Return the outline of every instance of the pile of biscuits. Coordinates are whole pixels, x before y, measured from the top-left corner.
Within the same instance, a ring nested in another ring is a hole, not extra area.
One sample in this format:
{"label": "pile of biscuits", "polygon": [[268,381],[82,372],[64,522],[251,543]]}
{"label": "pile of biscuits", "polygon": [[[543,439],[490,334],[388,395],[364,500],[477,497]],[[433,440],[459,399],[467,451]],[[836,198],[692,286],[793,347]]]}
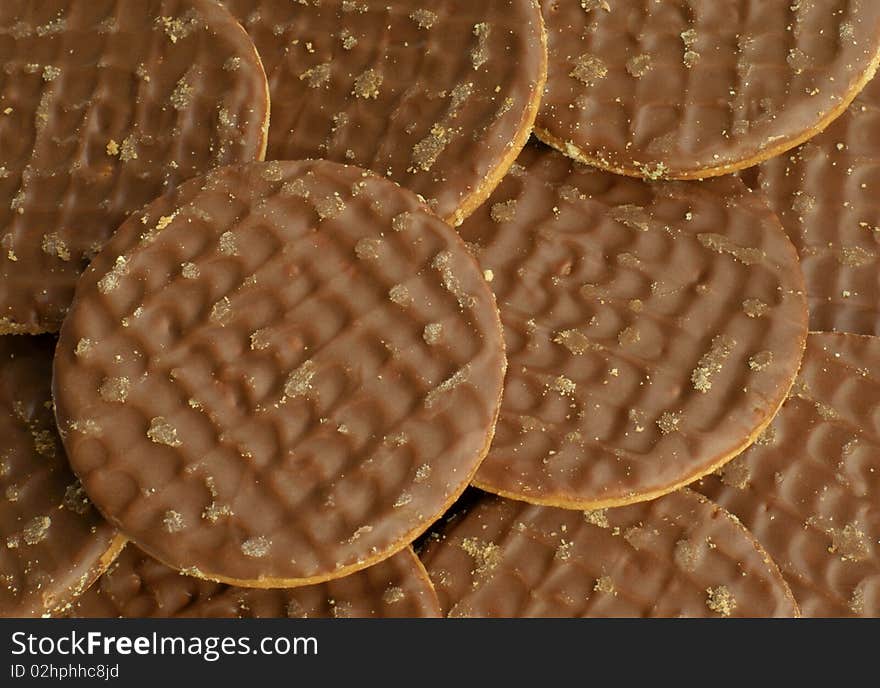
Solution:
{"label": "pile of biscuits", "polygon": [[868,0],[3,0],[0,17],[0,615],[90,617],[775,616],[880,616],[880,76],[880,3]]}

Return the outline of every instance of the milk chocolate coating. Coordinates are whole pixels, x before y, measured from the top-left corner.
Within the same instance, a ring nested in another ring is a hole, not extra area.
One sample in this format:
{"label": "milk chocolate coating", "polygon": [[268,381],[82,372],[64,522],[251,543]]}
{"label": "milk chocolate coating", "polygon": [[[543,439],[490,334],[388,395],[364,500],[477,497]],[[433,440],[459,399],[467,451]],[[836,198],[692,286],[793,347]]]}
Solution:
{"label": "milk chocolate coating", "polygon": [[541,0],[548,36],[550,58],[547,90],[535,128],[541,138],[573,156],[615,172],[650,178],[698,178],[721,175],[756,164],[806,141],[839,116],[872,76],[880,59],[880,3],[871,0],[600,0]]}
{"label": "milk chocolate coating", "polygon": [[450,616],[503,617],[746,617],[797,616],[797,607],[778,569],[743,526],[722,509],[686,489],[653,501],[614,509],[583,512],[536,506],[488,495],[464,513],[452,519],[426,547],[422,557],[437,590],[443,611]]}
{"label": "milk chocolate coating", "polygon": [[437,596],[423,566],[410,547],[369,568],[340,579],[317,585],[290,589],[259,589],[235,587],[182,575],[130,545],[99,580],[76,601],[68,616],[83,618],[139,618],[148,617],[171,618],[343,618],[375,618],[438,617],[440,613]]}
{"label": "milk chocolate coating", "polygon": [[185,180],[219,165],[260,159],[265,149],[268,108],[267,80],[251,41],[229,13],[208,0],[4,0],[0,5],[0,333],[35,333],[58,330],[72,298],[78,275],[128,214]]}
{"label": "milk chocolate coating", "polygon": [[490,289],[459,237],[410,192],[364,170],[323,161],[263,163],[229,167],[191,181],[129,218],[83,276],[60,338],[54,387],[59,423],[73,466],[96,505],[146,552],[179,571],[251,587],[293,587],[341,577],[392,555],[426,529],[463,491],[489,447],[498,410],[505,364],[501,327]]}
{"label": "milk chocolate coating", "polygon": [[880,191],[880,80],[875,77],[844,114],[819,136],[786,155],[766,162],[758,168],[759,183],[798,250],[805,275],[810,312],[810,326],[812,330],[849,332],[867,335],[880,335],[880,244],[880,207],[877,202]]}
{"label": "milk chocolate coating", "polygon": [[505,330],[509,366],[501,414],[491,452],[477,474],[476,485],[501,495],[554,506],[593,508],[618,505],[660,496],[713,470],[743,450],[775,414],[796,375],[807,332],[803,281],[794,249],[761,197],[731,177],[705,182],[650,183],[586,168],[545,146],[529,146],[492,198],[462,226],[461,233],[492,278]]}
{"label": "milk chocolate coating", "polygon": [[880,418],[876,415],[880,402],[880,339],[846,334],[810,334],[802,370],[791,395],[760,441],[717,474],[698,483],[696,488],[735,513],[775,559],[806,617],[880,616]]}
{"label": "milk chocolate coating", "polygon": [[50,391],[51,366],[54,341],[47,337],[23,338],[0,336],[0,616],[9,617],[43,616],[61,609],[95,580],[112,561],[124,543],[91,505],[68,465],[55,427]]}
{"label": "milk chocolate coating", "polygon": [[290,0],[224,0],[224,4],[239,18],[255,42],[266,67],[271,89],[272,107],[268,159],[324,158],[369,168],[422,195],[441,217],[457,223],[473,211],[492,191],[527,140],[535,118],[546,79],[547,56],[545,35],[539,7],[531,0],[326,0],[319,2],[294,2]]}

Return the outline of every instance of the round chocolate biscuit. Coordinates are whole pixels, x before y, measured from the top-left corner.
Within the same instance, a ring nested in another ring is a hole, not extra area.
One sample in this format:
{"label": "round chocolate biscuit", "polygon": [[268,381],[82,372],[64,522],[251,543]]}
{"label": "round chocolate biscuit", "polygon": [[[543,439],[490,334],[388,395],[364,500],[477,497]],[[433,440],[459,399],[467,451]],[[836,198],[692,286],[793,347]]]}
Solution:
{"label": "round chocolate biscuit", "polygon": [[409,547],[378,564],[343,578],[316,585],[290,589],[260,589],[236,587],[186,576],[162,564],[131,544],[120,556],[107,572],[75,602],[68,616],[82,618],[180,618],[184,617],[197,618],[420,618],[441,616],[437,596],[422,564]]}
{"label": "round chocolate biscuit", "polygon": [[758,168],[758,182],[798,250],[805,275],[812,330],[849,332],[867,335],[880,335],[880,206],[877,195],[880,191],[880,79],[875,78],[842,116],[820,135],[787,155],[767,161]]}
{"label": "round chocolate biscuit", "polygon": [[476,476],[476,486],[508,497],[567,508],[600,508],[649,499],[671,491],[719,467],[749,445],[778,410],[795,377],[807,334],[803,279],[794,249],[763,199],[732,177],[704,182],[646,182],[585,167],[544,146],[530,146],[490,200],[462,226],[461,233],[492,279],[505,330],[509,367],[498,429],[489,454]]}
{"label": "round chocolate biscuit", "polygon": [[92,506],[68,465],[55,427],[50,390],[53,342],[49,337],[25,338],[0,336],[0,498],[0,617],[44,616],[61,610],[96,579],[114,559],[125,541],[104,521]]}
{"label": "round chocolate biscuit", "polygon": [[547,58],[546,39],[541,14],[534,0],[324,0],[320,2],[293,2],[289,0],[222,0],[251,34],[267,69],[272,97],[272,114],[267,157],[272,160],[323,158],[371,169],[422,195],[440,217],[457,224],[487,198],[528,140],[546,81]]}
{"label": "round chocolate biscuit", "polygon": [[810,334],[803,367],[790,397],[757,443],[717,474],[703,479],[695,488],[735,513],[775,559],[806,617],[880,616],[880,418],[877,413],[880,402],[880,342],[878,338],[844,334]]}
{"label": "round chocolate biscuit", "polygon": [[639,0],[541,0],[548,36],[550,60],[546,94],[535,126],[538,137],[577,159],[617,173],[648,178],[694,179],[722,175],[759,163],[805,142],[840,115],[873,75],[880,60],[880,4],[872,0]]}
{"label": "round chocolate biscuit", "polygon": [[268,90],[266,78],[251,40],[228,12],[207,0],[39,0],[4,0],[0,5],[0,294],[0,333],[35,333],[58,330],[72,298],[77,277],[125,217],[184,180],[220,165],[263,159],[268,127]]}
{"label": "round chocolate biscuit", "polygon": [[324,161],[252,163],[224,168],[187,183],[128,219],[82,277],[56,353],[54,388],[59,422],[72,465],[98,508],[138,545],[163,563],[197,576],[249,587],[295,587],[344,576],[390,556],[423,532],[462,493],[489,448],[500,403],[505,361],[499,316],[483,274],[456,233],[411,193],[372,173]]}
{"label": "round chocolate biscuit", "polygon": [[430,539],[421,556],[435,585],[444,614],[457,617],[768,617],[798,616],[797,605],[779,570],[744,527],[724,510],[689,490],[682,490],[654,501],[612,509],[583,512],[533,505],[488,495],[460,515],[454,516],[441,532]]}

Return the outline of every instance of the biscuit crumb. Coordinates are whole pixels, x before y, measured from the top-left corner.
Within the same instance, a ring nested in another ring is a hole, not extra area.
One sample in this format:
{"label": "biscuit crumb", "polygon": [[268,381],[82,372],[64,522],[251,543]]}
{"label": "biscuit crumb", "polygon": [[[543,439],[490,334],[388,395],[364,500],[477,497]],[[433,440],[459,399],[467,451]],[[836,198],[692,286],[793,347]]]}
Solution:
{"label": "biscuit crumb", "polygon": [[398,586],[390,586],[383,592],[382,599],[384,603],[389,605],[394,604],[404,599],[405,595],[403,589]]}
{"label": "biscuit crumb", "polygon": [[497,223],[511,222],[515,219],[517,204],[517,199],[512,199],[504,202],[495,203],[491,208],[490,215],[492,220]]}
{"label": "biscuit crumb", "polygon": [[368,69],[356,78],[352,94],[363,99],[377,99],[379,95],[379,90],[385,78],[374,69]]}
{"label": "biscuit crumb", "polygon": [[724,362],[728,359],[736,345],[736,341],[727,335],[722,334],[713,338],[710,348],[702,357],[691,375],[691,380],[695,390],[705,394],[711,389],[713,376],[722,370]]}
{"label": "biscuit crumb", "polygon": [[185,528],[185,525],[182,514],[173,510],[167,510],[163,517],[163,526],[168,533],[174,533],[179,532]]}
{"label": "biscuit crumb", "polygon": [[245,540],[241,545],[241,551],[247,556],[253,558],[263,558],[269,553],[272,543],[270,539],[264,536],[257,536]]}
{"label": "biscuit crumb", "polygon": [[472,66],[475,70],[479,70],[489,59],[489,40],[491,28],[486,22],[482,22],[475,25],[473,31],[473,35],[477,37],[477,43],[471,51]]}
{"label": "biscuit crumb", "polygon": [[583,511],[586,522],[598,527],[606,529],[610,528],[610,524],[607,517],[607,509],[597,509],[599,510]]}
{"label": "biscuit crumb", "polygon": [[389,298],[394,303],[401,306],[407,306],[411,301],[411,297],[408,288],[403,285],[394,285],[389,291]]}
{"label": "biscuit crumb", "polygon": [[50,256],[56,257],[65,262],[71,261],[71,253],[65,241],[61,238],[59,234],[53,232],[43,236],[41,244],[41,248],[43,252]]}
{"label": "biscuit crumb", "polygon": [[99,394],[103,400],[109,403],[124,403],[127,399],[130,389],[130,380],[126,377],[106,377],[99,388]]}
{"label": "biscuit crumb", "polygon": [[588,86],[593,86],[599,81],[603,79],[607,76],[608,68],[599,58],[589,54],[585,54],[578,57],[574,62],[574,67],[568,75]]}
{"label": "biscuit crumb", "polygon": [[289,375],[288,379],[285,385],[285,395],[288,397],[294,397],[305,396],[312,388],[312,383],[317,371],[313,361],[307,360]]}
{"label": "biscuit crumb", "polygon": [[661,414],[656,423],[662,435],[667,435],[679,431],[682,414],[668,411]]}
{"label": "biscuit crumb", "polygon": [[324,63],[315,66],[303,72],[299,77],[300,81],[305,80],[310,88],[319,88],[328,84],[331,76],[331,63]]}
{"label": "biscuit crumb", "polygon": [[500,564],[502,560],[502,554],[499,546],[493,543],[489,543],[482,541],[475,537],[471,537],[463,539],[460,545],[461,549],[474,559],[475,563],[474,575],[483,577],[488,575],[494,571]]}
{"label": "biscuit crumb", "polygon": [[729,617],[737,607],[737,602],[730,590],[726,586],[722,585],[716,587],[707,589],[707,596],[706,605],[712,611],[725,617]]}
{"label": "biscuit crumb", "polygon": [[441,323],[430,323],[425,326],[423,333],[423,339],[428,345],[433,346],[439,343],[441,339],[443,327]]}
{"label": "biscuit crumb", "polygon": [[626,71],[633,77],[640,78],[650,71],[653,67],[651,55],[647,54],[642,54],[628,60],[626,64]]}
{"label": "biscuit crumb", "polygon": [[167,421],[164,417],[159,416],[153,418],[147,432],[147,436],[152,442],[173,447],[179,447],[182,443],[178,436],[176,428]]}
{"label": "biscuit crumb", "polygon": [[600,592],[617,596],[613,580],[610,576],[602,576],[596,580],[594,587],[594,591]]}
{"label": "biscuit crumb", "polygon": [[127,259],[123,256],[118,256],[115,261],[113,267],[98,281],[97,286],[98,290],[103,294],[107,294],[118,288],[121,277],[128,274],[129,268]]}
{"label": "biscuit crumb", "polygon": [[25,526],[22,532],[23,541],[28,545],[35,545],[44,540],[48,537],[48,532],[52,522],[50,516],[38,516],[31,519]]}
{"label": "biscuit crumb", "polygon": [[695,570],[699,559],[699,550],[687,540],[683,539],[676,542],[673,555],[675,563],[684,571],[691,572]]}
{"label": "biscuit crumb", "polygon": [[431,29],[436,22],[438,18],[437,14],[429,10],[421,9],[416,9],[408,16],[416,23],[420,29],[428,30]]}

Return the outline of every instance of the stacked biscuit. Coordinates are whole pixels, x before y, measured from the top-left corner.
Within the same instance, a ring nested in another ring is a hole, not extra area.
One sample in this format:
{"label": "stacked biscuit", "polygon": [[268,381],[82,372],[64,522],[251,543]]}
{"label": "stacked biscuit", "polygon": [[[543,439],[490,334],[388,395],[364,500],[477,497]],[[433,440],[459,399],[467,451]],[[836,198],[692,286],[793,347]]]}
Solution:
{"label": "stacked biscuit", "polygon": [[880,207],[874,201],[880,181],[880,86],[872,80],[880,57],[880,5],[866,0],[441,0],[8,0],[0,6],[0,562],[0,616],[880,616]]}

